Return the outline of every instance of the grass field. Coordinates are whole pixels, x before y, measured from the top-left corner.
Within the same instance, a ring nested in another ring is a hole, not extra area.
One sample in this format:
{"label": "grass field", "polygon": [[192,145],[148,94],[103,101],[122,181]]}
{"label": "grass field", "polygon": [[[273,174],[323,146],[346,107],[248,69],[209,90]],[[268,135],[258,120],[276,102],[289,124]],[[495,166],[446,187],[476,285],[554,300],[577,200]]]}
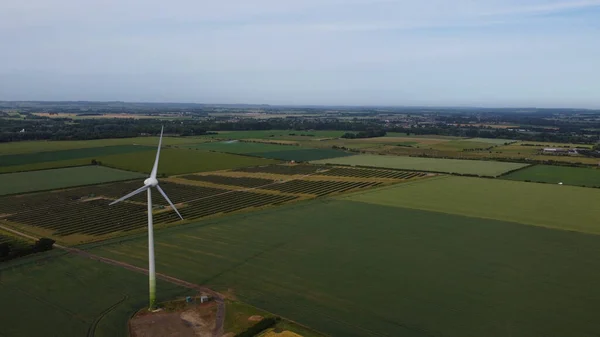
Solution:
{"label": "grass field", "polygon": [[315,131],[313,130],[309,131],[287,130],[267,130],[263,131],[257,130],[259,131],[224,131],[218,132],[218,135],[214,135],[202,136],[204,137],[224,139],[278,139],[287,140],[291,139],[332,138],[341,137],[346,131]]}
{"label": "grass field", "polygon": [[480,149],[487,148],[494,145],[493,144],[482,142],[480,142],[469,139],[470,140],[461,140],[445,142],[432,145],[431,148],[438,150],[445,151],[461,151],[467,149]]}
{"label": "grass field", "polygon": [[123,171],[99,166],[83,166],[77,167],[15,173],[0,174],[0,195],[13,194],[70,187],[133,179],[145,177],[144,175],[132,172]]}
{"label": "grass field", "polygon": [[523,181],[542,182],[556,184],[560,182],[569,185],[593,187],[600,187],[600,169],[567,167],[543,165],[538,165],[514,172],[502,177],[504,179]]}
{"label": "grass field", "polygon": [[303,149],[298,146],[282,145],[259,143],[243,142],[235,141],[233,142],[208,142],[200,144],[188,145],[180,146],[183,148],[206,150],[238,154],[257,154],[276,151],[287,151],[298,150]]}
{"label": "grass field", "polygon": [[468,141],[470,141],[486,143],[494,145],[503,145],[507,143],[513,143],[517,142],[514,140],[505,139],[493,138],[469,138]]}
{"label": "grass field", "polygon": [[445,176],[406,184],[402,184],[382,189],[340,197],[349,200],[426,210],[523,223],[527,224],[589,233],[600,234],[600,208],[591,206],[591,200],[600,200],[600,190],[577,187],[526,183],[513,181]]}
{"label": "grass field", "polygon": [[93,158],[80,158],[78,159],[64,160],[56,161],[44,162],[22,165],[4,166],[0,166],[0,174],[5,173],[11,173],[32,171],[52,169],[65,168],[79,166],[85,166],[90,165]]}
{"label": "grass field", "polygon": [[[83,336],[110,337],[128,337],[127,324],[130,315],[147,305],[147,276],[76,256],[66,255],[58,250],[0,264],[0,303],[10,303],[10,310],[2,310],[0,317],[0,335],[15,337],[46,336],[76,337]],[[177,296],[192,295],[188,290],[157,280],[158,300],[163,301]],[[52,255],[52,259],[41,259]]]}
{"label": "grass field", "polygon": [[278,159],[287,161],[306,162],[317,160],[336,158],[346,157],[354,155],[352,153],[331,149],[300,149],[298,150],[293,150],[275,151],[263,153],[255,154],[267,158]]}
{"label": "grass field", "polygon": [[497,176],[512,170],[527,166],[526,164],[486,161],[463,160],[453,159],[422,158],[416,157],[384,156],[378,155],[357,155],[353,156],[315,161],[312,163],[319,164],[328,164],[349,165],[366,166],[384,168],[403,169],[425,171],[449,173],[470,174],[485,176]]}
{"label": "grass field", "polygon": [[[266,165],[277,163],[275,160],[266,159],[222,153],[183,149],[162,149],[158,174],[174,175],[178,174],[229,169],[251,166]],[[106,156],[97,158],[103,165],[138,172],[149,173],[152,167],[156,154],[155,150],[139,152],[129,154]]]}
{"label": "grass field", "polygon": [[0,166],[24,165],[56,161],[63,161],[86,158],[95,158],[109,155],[126,154],[143,151],[147,151],[153,148],[146,146],[123,145],[119,146],[111,146],[91,148],[81,149],[75,149],[34,153],[7,155],[0,156]]}
{"label": "grass field", "polygon": [[444,140],[456,140],[467,139],[465,138],[452,136],[434,135],[419,135],[411,134],[407,135],[406,133],[391,132],[387,132],[386,136],[384,137],[398,137],[419,138],[437,139]]}
{"label": "grass field", "polygon": [[[190,281],[229,291],[242,300],[335,336],[548,336],[583,336],[595,334],[600,328],[594,309],[600,297],[600,237],[507,222],[344,200],[307,202],[265,211],[167,229],[156,233],[157,270]],[[93,252],[142,266],[146,266],[146,236],[141,236],[127,241],[87,247]]]}
{"label": "grass field", "polygon": [[271,159],[291,161],[308,161],[348,156],[353,154],[333,149],[316,149],[297,146],[242,142],[212,142],[191,146],[184,146],[182,147],[238,154],[242,154]]}
{"label": "grass field", "polygon": [[[155,147],[158,145],[159,137],[137,137],[135,138],[123,138],[107,139],[91,140],[69,141],[26,141],[18,142],[0,143],[0,154],[5,155],[42,152],[89,148],[123,145],[143,145]],[[190,143],[191,144],[196,144],[203,141],[204,137],[163,137],[163,145],[173,145]]]}

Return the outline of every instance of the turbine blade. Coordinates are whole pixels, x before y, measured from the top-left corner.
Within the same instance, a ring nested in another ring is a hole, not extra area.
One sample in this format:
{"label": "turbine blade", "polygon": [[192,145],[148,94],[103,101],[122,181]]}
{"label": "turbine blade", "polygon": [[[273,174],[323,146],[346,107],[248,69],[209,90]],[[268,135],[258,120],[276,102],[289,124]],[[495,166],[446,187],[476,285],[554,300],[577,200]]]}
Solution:
{"label": "turbine blade", "polygon": [[170,200],[166,194],[160,187],[158,184],[156,187],[169,204],[172,208],[183,221],[183,218],[177,209],[174,205]]}
{"label": "turbine blade", "polygon": [[149,188],[149,186],[144,186],[126,195],[125,196],[110,203],[109,205],[113,205],[117,203],[127,199],[133,196],[142,192],[143,192]]}
{"label": "turbine blade", "polygon": [[151,178],[155,178],[156,180],[158,165],[159,159],[162,141],[164,127],[165,126],[161,127],[161,132],[156,157],[153,168],[151,172]]}

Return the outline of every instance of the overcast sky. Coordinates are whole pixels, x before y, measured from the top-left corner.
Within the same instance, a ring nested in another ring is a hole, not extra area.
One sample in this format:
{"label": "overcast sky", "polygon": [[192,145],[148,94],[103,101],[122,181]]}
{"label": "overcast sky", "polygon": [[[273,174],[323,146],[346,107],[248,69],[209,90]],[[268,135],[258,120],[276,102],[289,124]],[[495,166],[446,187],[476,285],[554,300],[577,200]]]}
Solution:
{"label": "overcast sky", "polygon": [[571,107],[600,108],[600,0],[246,0],[24,0],[1,0],[0,5],[0,100],[112,100],[161,102],[376,105],[445,105]]}

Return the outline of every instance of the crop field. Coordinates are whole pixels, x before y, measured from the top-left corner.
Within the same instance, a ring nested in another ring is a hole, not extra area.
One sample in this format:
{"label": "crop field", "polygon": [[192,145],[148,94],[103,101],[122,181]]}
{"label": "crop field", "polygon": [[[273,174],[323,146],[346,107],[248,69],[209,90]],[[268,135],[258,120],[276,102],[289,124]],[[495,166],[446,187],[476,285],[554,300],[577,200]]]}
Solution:
{"label": "crop field", "polygon": [[332,149],[321,149],[311,148],[289,145],[282,145],[261,143],[239,142],[213,142],[184,147],[198,149],[237,154],[243,154],[258,157],[290,161],[307,161],[347,156],[352,154],[346,152]]}
{"label": "crop field", "polygon": [[267,158],[283,160],[287,161],[306,162],[317,160],[333,158],[337,158],[351,156],[355,153],[351,153],[338,150],[330,149],[298,149],[296,150],[291,150],[277,151],[267,152],[256,154],[262,157]]}
{"label": "crop field", "polygon": [[261,187],[260,189],[277,191],[285,193],[296,194],[311,194],[317,196],[324,196],[329,194],[346,192],[352,190],[375,187],[381,184],[380,182],[341,181],[317,181],[295,180],[285,182]]}
{"label": "crop field", "polygon": [[517,141],[508,139],[492,138],[469,138],[468,141],[470,141],[486,143],[494,145],[504,145],[508,143],[514,143]]}
{"label": "crop field", "polygon": [[275,181],[271,179],[258,178],[252,177],[235,177],[216,175],[187,175],[180,177],[187,180],[202,181],[217,184],[252,188],[269,184]]}
{"label": "crop field", "polygon": [[[77,149],[92,148],[109,147],[122,145],[150,146],[154,148],[158,145],[159,137],[137,137],[135,138],[123,138],[107,139],[91,140],[69,141],[25,141],[4,143],[0,143],[0,154],[5,155],[58,151]],[[201,142],[205,138],[199,137],[163,137],[163,146],[183,144],[189,143],[194,144]]]}
{"label": "crop field", "polygon": [[416,177],[422,177],[426,175],[426,174],[418,172],[408,172],[392,170],[366,169],[361,169],[341,167],[333,167],[324,172],[319,172],[320,176],[352,177],[363,178],[373,178],[396,179],[410,179]]}
{"label": "crop field", "polygon": [[[108,337],[128,337],[127,322],[131,314],[148,304],[147,276],[110,265],[57,251],[52,251],[0,264],[0,303],[10,303],[10,310],[3,310],[0,316],[0,335],[14,337],[47,336],[85,336]],[[194,295],[190,291],[157,279],[158,301],[165,301],[179,296]]]}
{"label": "crop field", "polygon": [[[274,164],[279,162],[274,160],[258,158],[222,153],[181,149],[172,149],[168,148],[161,151],[159,170],[159,174],[172,175],[198,172],[213,171],[251,166]],[[97,158],[104,165],[121,169],[138,172],[149,173],[152,167],[156,154],[154,150],[121,155],[106,156]]]}
{"label": "crop field", "polygon": [[498,176],[504,173],[527,166],[527,164],[472,160],[445,159],[431,158],[408,157],[373,155],[356,155],[354,156],[314,161],[315,164],[327,164],[374,167],[436,172],[449,173],[468,174],[486,176]]}
{"label": "crop field", "polygon": [[527,181],[548,183],[557,184],[560,182],[567,185],[594,187],[600,187],[600,170],[593,168],[585,168],[567,167],[543,165],[537,165],[511,173],[502,177],[503,179],[523,181]]}
{"label": "crop field", "polygon": [[334,138],[341,137],[346,131],[308,131],[286,130],[267,130],[263,131],[222,131],[215,135],[202,136],[207,137],[223,139],[280,139],[284,140],[293,139],[328,138]]}
{"label": "crop field", "polygon": [[5,155],[0,156],[0,166],[8,166],[33,164],[43,162],[47,162],[78,159],[85,158],[94,158],[108,155],[121,154],[129,154],[135,152],[146,151],[153,148],[145,146],[123,145],[121,146],[113,146],[79,149],[64,150],[56,151],[32,153]]}
{"label": "crop field", "polygon": [[461,151],[471,149],[484,149],[494,145],[489,143],[481,142],[474,141],[469,139],[470,140],[463,140],[451,141],[435,144],[430,147],[437,150],[444,151]]}
{"label": "crop field", "polygon": [[22,165],[4,166],[0,166],[0,174],[7,173],[15,173],[32,171],[52,169],[65,168],[83,166],[88,166],[92,163],[90,158],[81,158],[79,159],[65,160],[57,161],[43,162],[31,164]]}
{"label": "crop field", "polygon": [[65,168],[25,172],[0,174],[0,195],[23,193],[30,192],[54,189],[109,182],[135,179],[145,177],[137,173],[124,171],[98,166],[82,166],[80,167]]}
{"label": "crop field", "polygon": [[224,142],[208,142],[200,144],[188,145],[180,146],[183,148],[198,149],[208,151],[212,151],[229,153],[240,154],[248,154],[257,156],[261,153],[265,153],[275,151],[287,151],[303,149],[299,146],[258,143],[234,141],[226,141]]}
{"label": "crop field", "polygon": [[273,174],[286,175],[304,175],[313,174],[317,172],[326,168],[326,166],[312,165],[304,165],[278,165],[260,166],[243,168],[232,170],[236,172],[261,173]]}
{"label": "crop field", "polygon": [[[0,198],[0,218],[15,224],[25,225],[31,231],[40,230],[45,234],[66,241],[64,242],[93,240],[109,234],[134,230],[146,226],[146,215],[145,194],[138,195],[130,199],[132,201],[109,206],[110,201],[128,193],[139,187],[140,182],[128,182],[96,186],[90,186],[48,193],[42,193]],[[280,204],[294,200],[297,196],[257,193],[178,184],[168,183],[161,185],[174,204],[180,204],[179,209],[185,220],[238,211],[244,209]],[[153,203],[158,210],[153,218],[156,224],[176,222],[180,220],[173,211],[163,210],[166,203],[158,193],[153,193]]]}
{"label": "crop field", "polygon": [[393,206],[404,207],[483,218],[517,222],[526,224],[587,233],[600,234],[600,226],[597,221],[600,217],[600,207],[591,207],[590,200],[600,200],[600,189],[544,184],[536,184],[514,181],[444,176],[406,184],[401,184],[377,190],[340,197],[349,200]]}
{"label": "crop field", "polygon": [[458,140],[465,139],[467,138],[453,136],[435,135],[419,135],[411,134],[407,135],[406,133],[392,132],[388,132],[385,137],[391,137],[412,138],[416,138],[437,139],[450,141],[448,140]]}
{"label": "crop field", "polygon": [[[335,336],[508,336],[593,336],[600,328],[594,309],[600,298],[600,237],[515,223],[338,199],[321,199],[247,214],[234,215],[156,232],[157,270],[188,281],[227,291],[244,301]],[[141,266],[147,265],[146,236],[141,234],[127,241],[114,240],[87,246],[91,252]],[[475,209],[485,202],[498,207],[493,198],[469,206]],[[443,190],[443,185],[434,191],[425,187],[431,197]],[[459,198],[464,191],[452,190],[447,193]],[[428,182],[413,183],[409,186],[422,186]],[[527,188],[536,184],[517,183]],[[410,189],[406,199],[416,192]]]}

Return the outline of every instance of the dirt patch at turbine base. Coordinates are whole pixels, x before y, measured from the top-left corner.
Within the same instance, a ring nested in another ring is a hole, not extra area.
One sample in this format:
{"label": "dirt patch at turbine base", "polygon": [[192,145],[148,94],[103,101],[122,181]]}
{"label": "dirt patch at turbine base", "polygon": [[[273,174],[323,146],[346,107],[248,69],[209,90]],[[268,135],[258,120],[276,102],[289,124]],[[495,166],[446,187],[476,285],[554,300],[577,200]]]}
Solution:
{"label": "dirt patch at turbine base", "polygon": [[172,312],[154,312],[140,311],[130,322],[130,329],[131,337],[211,337],[215,327],[216,311],[216,305],[212,303],[206,305],[199,305]]}

